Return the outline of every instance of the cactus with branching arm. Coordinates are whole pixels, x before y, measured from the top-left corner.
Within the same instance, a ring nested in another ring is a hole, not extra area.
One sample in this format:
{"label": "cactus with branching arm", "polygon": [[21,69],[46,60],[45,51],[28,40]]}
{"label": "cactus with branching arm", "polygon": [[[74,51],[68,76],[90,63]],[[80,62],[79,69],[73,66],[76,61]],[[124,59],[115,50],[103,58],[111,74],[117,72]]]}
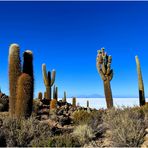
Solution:
{"label": "cactus with branching arm", "polygon": [[51,88],[55,81],[55,78],[56,72],[54,69],[52,72],[52,76],[51,77],[51,72],[49,71],[48,70],[48,74],[46,70],[46,65],[44,64],[42,64],[42,70],[44,82],[46,89],[46,99],[51,100]]}
{"label": "cactus with branching arm", "polygon": [[107,107],[108,108],[112,108],[113,106],[113,101],[111,88],[110,81],[112,80],[113,76],[113,69],[111,69],[111,67],[112,57],[107,55],[107,54],[104,50],[104,48],[100,49],[102,50],[98,50],[97,59],[96,63],[97,69],[104,83],[104,90],[106,99]]}

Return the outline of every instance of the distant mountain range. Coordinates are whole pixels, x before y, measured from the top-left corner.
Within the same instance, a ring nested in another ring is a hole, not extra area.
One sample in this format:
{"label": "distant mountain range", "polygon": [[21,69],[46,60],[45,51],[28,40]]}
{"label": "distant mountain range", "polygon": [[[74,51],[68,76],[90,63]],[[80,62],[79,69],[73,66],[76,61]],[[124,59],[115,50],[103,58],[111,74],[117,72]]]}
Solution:
{"label": "distant mountain range", "polygon": [[[80,94],[82,95],[76,95],[77,98],[104,98],[104,96],[97,94],[86,95]],[[74,96],[70,96],[70,98],[72,97]]]}

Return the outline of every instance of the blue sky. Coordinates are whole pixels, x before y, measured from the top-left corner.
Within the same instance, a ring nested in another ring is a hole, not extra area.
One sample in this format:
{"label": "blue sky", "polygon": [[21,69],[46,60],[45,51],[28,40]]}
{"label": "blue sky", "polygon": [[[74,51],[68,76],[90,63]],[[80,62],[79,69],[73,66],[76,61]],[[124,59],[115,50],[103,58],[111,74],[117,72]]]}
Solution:
{"label": "blue sky", "polygon": [[0,2],[0,68],[1,66],[0,75],[0,84],[2,91],[8,94],[9,93],[8,78],[8,48],[11,43],[19,43],[21,50],[21,57],[24,50],[29,49],[33,51],[34,55],[35,94],[35,97],[39,91],[45,92],[44,82],[43,84],[41,67],[42,63],[46,63],[48,70],[56,69],[57,72],[55,84],[59,86],[59,93],[62,97],[64,90],[65,90],[69,96],[76,96],[83,95],[88,96],[94,94],[98,94],[104,97],[103,83],[96,69],[96,58],[97,50],[104,46],[106,50],[113,57],[112,66],[114,70],[114,76],[111,82],[113,96],[120,96],[133,97],[138,96],[138,89],[137,74],[135,60],[135,55],[138,55],[141,63],[146,95],[148,96],[148,60],[148,2]]}

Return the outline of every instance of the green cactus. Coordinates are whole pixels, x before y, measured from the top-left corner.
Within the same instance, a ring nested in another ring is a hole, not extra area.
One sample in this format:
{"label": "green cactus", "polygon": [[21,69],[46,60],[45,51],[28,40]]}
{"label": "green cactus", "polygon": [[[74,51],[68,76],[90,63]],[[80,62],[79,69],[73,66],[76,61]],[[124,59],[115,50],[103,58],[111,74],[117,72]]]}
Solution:
{"label": "green cactus", "polygon": [[137,69],[138,79],[139,93],[139,102],[140,106],[145,105],[145,101],[146,103],[145,99],[144,86],[143,79],[142,78],[142,74],[140,66],[140,62],[139,61],[138,56],[135,56],[136,63]]}
{"label": "green cactus", "polygon": [[63,97],[62,102],[66,102],[66,91],[64,91],[64,99]]}
{"label": "green cactus", "polygon": [[55,92],[55,99],[58,100],[58,87],[56,87]]}
{"label": "green cactus", "polygon": [[56,95],[55,92],[56,94],[55,90],[56,92],[55,88],[55,84],[53,87],[53,98],[54,100]]}
{"label": "green cactus", "polygon": [[52,72],[52,77],[50,72],[49,70],[47,75],[46,66],[45,64],[42,64],[42,70],[44,82],[46,89],[46,96],[47,98],[45,99],[51,100],[51,88],[54,83],[55,79],[56,72],[54,69]]}
{"label": "green cactus", "polygon": [[30,117],[32,110],[33,99],[32,96],[32,91],[33,83],[32,78],[29,74],[23,73],[22,73],[18,80],[17,89],[17,93],[16,108],[15,114],[17,118],[19,118],[26,117],[24,118]]}
{"label": "green cactus", "polygon": [[9,113],[10,117],[14,117],[15,113],[15,109],[16,97],[17,81],[19,77],[21,74],[21,67],[20,54],[20,50],[19,45],[15,44],[11,44],[9,50],[9,89],[10,93],[9,106]]}
{"label": "green cactus", "polygon": [[38,95],[38,100],[42,101],[42,92],[39,92]]}
{"label": "green cactus", "polygon": [[54,84],[53,91],[53,99],[59,100],[58,99],[58,86],[57,88]]}
{"label": "green cactus", "polygon": [[104,50],[104,48],[102,48],[102,49],[98,51],[96,66],[97,66],[97,69],[104,83],[104,90],[106,99],[107,107],[108,108],[112,108],[113,106],[113,101],[111,88],[110,83],[111,79],[112,81],[113,75],[113,70],[111,68],[112,57],[107,55]]}
{"label": "green cactus", "polygon": [[74,96],[72,99],[72,106],[75,107],[76,107],[76,98]]}

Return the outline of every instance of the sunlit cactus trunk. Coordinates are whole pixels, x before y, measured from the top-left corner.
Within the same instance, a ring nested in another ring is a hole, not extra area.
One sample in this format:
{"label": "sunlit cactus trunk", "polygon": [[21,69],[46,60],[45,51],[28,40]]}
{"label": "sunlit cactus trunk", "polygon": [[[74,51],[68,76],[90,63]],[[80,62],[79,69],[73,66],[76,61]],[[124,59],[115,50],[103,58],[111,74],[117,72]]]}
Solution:
{"label": "sunlit cactus trunk", "polygon": [[15,44],[11,44],[10,48],[9,49],[9,87],[10,95],[9,99],[10,97],[9,102],[9,113],[10,117],[14,117],[15,113],[15,110],[16,96],[17,82],[19,77],[21,74],[21,69],[20,54],[20,50],[19,45]]}
{"label": "sunlit cactus trunk", "polygon": [[140,106],[145,105],[145,101],[146,103],[145,98],[144,89],[144,85],[143,81],[142,76],[140,65],[140,63],[138,57],[139,56],[135,56],[136,63],[137,69],[138,79],[139,93],[139,102]]}
{"label": "sunlit cactus trunk", "polygon": [[97,64],[96,62],[97,69],[99,73],[102,80],[103,80],[104,86],[105,97],[106,99],[107,108],[112,108],[113,106],[113,101],[111,88],[110,83],[111,79],[112,81],[113,75],[113,70],[111,68],[112,57],[107,55],[107,54],[104,50],[104,48],[102,48],[102,49],[98,51],[97,60]]}
{"label": "sunlit cactus trunk", "polygon": [[104,82],[104,91],[107,105],[107,108],[109,108],[113,107],[113,103],[112,94],[110,83],[110,82],[111,81],[107,80],[102,82]]}

